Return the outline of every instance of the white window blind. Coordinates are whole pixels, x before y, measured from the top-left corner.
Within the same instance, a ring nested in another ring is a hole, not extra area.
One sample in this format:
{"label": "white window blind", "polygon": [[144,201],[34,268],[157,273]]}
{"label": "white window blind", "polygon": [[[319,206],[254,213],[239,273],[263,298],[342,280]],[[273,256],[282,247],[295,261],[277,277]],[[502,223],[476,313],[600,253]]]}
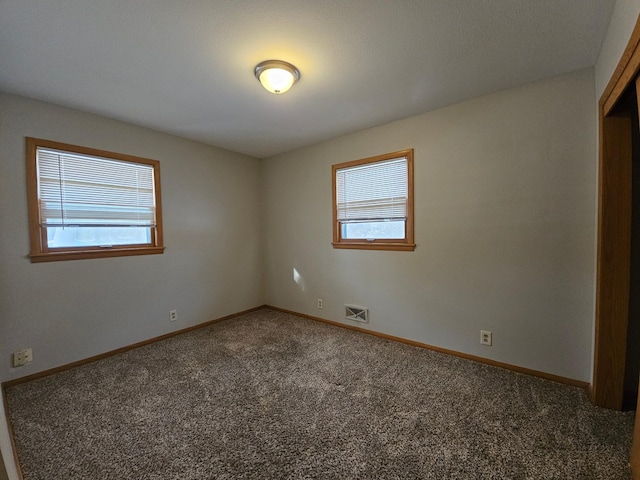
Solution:
{"label": "white window blind", "polygon": [[78,154],[46,148],[37,147],[38,195],[40,205],[40,225],[49,227],[66,226],[118,227],[138,226],[151,227],[156,226],[154,184],[154,171],[151,165]]}
{"label": "white window blind", "polygon": [[382,220],[404,220],[407,216],[408,188],[408,174],[407,157],[393,159],[340,169],[336,170],[336,189],[337,219],[341,222],[356,222]]}

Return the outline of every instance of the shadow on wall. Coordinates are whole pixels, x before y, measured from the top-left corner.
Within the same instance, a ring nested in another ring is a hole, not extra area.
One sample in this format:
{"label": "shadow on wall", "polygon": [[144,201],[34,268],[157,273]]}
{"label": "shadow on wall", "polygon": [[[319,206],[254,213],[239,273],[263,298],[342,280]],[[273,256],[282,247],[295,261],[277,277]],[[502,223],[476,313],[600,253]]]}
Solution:
{"label": "shadow on wall", "polygon": [[1,454],[0,455],[0,480],[8,480],[8,477],[5,466],[3,462],[3,458]]}

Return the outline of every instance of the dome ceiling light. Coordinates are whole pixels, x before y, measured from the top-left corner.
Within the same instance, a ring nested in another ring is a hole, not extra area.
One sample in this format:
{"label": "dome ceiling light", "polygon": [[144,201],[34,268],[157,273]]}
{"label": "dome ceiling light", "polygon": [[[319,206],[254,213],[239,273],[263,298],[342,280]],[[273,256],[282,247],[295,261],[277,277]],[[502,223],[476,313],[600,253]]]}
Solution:
{"label": "dome ceiling light", "polygon": [[293,64],[278,60],[269,60],[259,63],[255,68],[254,73],[256,77],[267,91],[276,94],[281,94],[287,92],[300,78],[300,72]]}

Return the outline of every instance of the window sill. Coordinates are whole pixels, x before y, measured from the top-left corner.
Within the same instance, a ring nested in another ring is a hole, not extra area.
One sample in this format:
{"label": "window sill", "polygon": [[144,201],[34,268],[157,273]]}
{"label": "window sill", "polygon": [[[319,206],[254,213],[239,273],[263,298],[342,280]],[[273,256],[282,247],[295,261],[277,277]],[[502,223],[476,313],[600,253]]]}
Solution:
{"label": "window sill", "polygon": [[332,243],[334,249],[349,249],[372,250],[402,251],[414,251],[416,246],[415,244],[401,243],[382,243],[360,242],[347,242],[342,243]]}
{"label": "window sill", "polygon": [[32,263],[85,259],[128,256],[142,255],[163,254],[165,247],[145,247],[143,248],[113,248],[97,250],[69,251],[60,252],[40,253],[30,254],[29,257]]}

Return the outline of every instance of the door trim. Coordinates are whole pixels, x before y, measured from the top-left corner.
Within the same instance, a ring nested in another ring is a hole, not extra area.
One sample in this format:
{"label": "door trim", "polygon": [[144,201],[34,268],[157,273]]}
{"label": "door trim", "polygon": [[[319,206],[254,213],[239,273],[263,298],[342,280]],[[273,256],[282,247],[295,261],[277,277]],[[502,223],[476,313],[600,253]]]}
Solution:
{"label": "door trim", "polygon": [[628,316],[630,275],[631,173],[630,128],[624,119],[615,117],[614,108],[627,88],[634,80],[640,69],[640,15],[627,46],[612,76],[599,101],[599,153],[597,257],[594,368],[590,392],[592,402],[598,406],[619,410],[622,406]]}

